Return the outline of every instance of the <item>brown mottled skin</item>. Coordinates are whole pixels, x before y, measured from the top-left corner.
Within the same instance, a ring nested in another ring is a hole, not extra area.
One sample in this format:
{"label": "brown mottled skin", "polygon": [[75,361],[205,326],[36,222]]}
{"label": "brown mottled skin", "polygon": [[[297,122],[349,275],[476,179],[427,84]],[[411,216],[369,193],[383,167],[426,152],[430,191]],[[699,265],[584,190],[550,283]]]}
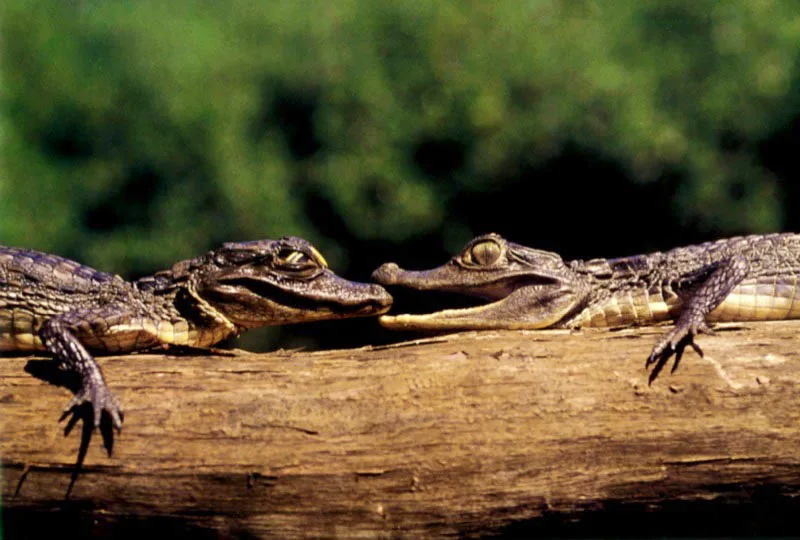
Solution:
{"label": "brown mottled skin", "polygon": [[445,310],[425,315],[385,315],[379,318],[382,325],[395,329],[496,329],[579,328],[585,326],[649,325],[675,319],[675,326],[656,343],[646,364],[653,367],[649,380],[654,380],[671,356],[675,355],[674,372],[687,344],[702,354],[694,341],[695,334],[710,332],[708,322],[770,320],[800,318],[800,235],[786,233],[737,237],[654,253],[623,258],[564,261],[557,254],[510,243],[495,233],[481,236],[471,241],[460,254],[444,265],[428,271],[405,271],[393,263],[384,264],[372,274],[378,283],[424,290],[450,291],[482,298],[490,302],[474,308]]}
{"label": "brown mottled skin", "polygon": [[81,388],[65,410],[69,410],[85,402],[92,403],[95,427],[105,410],[118,430],[122,427],[122,408],[107,386],[93,354],[118,354],[170,345],[207,347],[249,328],[338,318],[377,315],[388,310],[393,299],[380,286],[346,281],[329,270],[324,259],[311,244],[300,238],[288,238],[227,244],[200,257],[176,263],[172,268],[133,282],[126,282],[119,276],[98,271],[63,258],[26,249],[0,247],[0,351],[46,351],[52,355],[63,369],[76,373],[81,379]]}

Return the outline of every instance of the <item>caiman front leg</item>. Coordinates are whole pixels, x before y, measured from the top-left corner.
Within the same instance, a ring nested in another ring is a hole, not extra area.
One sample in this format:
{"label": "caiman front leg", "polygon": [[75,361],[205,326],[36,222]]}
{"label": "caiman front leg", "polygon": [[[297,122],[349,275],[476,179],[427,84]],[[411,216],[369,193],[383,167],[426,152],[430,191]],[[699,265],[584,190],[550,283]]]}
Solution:
{"label": "caiman front leg", "polygon": [[747,261],[739,256],[716,263],[710,270],[708,277],[695,289],[684,303],[674,328],[665,334],[654,347],[646,363],[647,368],[655,364],[649,376],[650,384],[655,380],[673,354],[675,358],[671,372],[676,371],[686,346],[690,345],[702,358],[703,352],[694,341],[694,336],[701,333],[712,333],[706,319],[709,314],[724,301],[730,293],[747,275],[749,269]]}
{"label": "caiman front leg", "polygon": [[93,357],[73,333],[70,322],[70,315],[65,315],[52,318],[46,321],[39,331],[39,335],[44,345],[59,363],[59,367],[67,371],[75,373],[80,377],[81,387],[74,397],[64,409],[65,413],[82,404],[88,402],[92,404],[94,425],[99,428],[102,412],[108,413],[115,428],[121,430],[123,418],[123,411],[118,400],[109,390],[99,366]]}

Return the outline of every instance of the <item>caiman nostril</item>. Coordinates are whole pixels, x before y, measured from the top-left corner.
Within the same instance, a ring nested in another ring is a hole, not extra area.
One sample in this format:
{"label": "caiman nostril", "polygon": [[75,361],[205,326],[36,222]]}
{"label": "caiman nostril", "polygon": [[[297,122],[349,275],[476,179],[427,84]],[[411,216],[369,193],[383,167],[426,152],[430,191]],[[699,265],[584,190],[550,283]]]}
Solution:
{"label": "caiman nostril", "polygon": [[373,272],[372,279],[381,284],[395,284],[397,273],[400,269],[398,265],[392,262],[393,263],[385,263]]}

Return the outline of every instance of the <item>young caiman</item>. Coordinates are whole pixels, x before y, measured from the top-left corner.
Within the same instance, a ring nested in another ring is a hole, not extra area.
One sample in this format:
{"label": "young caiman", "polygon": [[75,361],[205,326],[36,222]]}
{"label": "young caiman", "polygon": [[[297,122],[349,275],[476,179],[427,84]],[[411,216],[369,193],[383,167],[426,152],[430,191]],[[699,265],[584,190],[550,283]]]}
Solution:
{"label": "young caiman", "polygon": [[312,245],[300,238],[288,237],[283,239],[229,243],[200,257],[176,263],[172,268],[129,283],[116,275],[100,272],[67,259],[26,249],[0,247],[0,351],[46,351],[56,358],[60,367],[79,376],[82,387],[64,410],[68,411],[86,402],[92,404],[94,423],[98,427],[103,411],[108,412],[115,428],[120,429],[123,415],[119,401],[110,392],[93,354],[116,354],[172,345],[196,347],[207,347],[249,328],[330,319],[375,315],[386,312],[393,300],[379,285],[356,283],[340,278],[328,269],[326,261]]}
{"label": "young caiman", "polygon": [[487,304],[465,309],[450,309],[423,315],[385,315],[380,318],[381,325],[394,329],[518,329],[608,327],[655,324],[666,320],[676,320],[675,326],[656,343],[646,363],[648,367],[655,364],[649,376],[652,383],[673,353],[675,371],[687,344],[703,355],[694,341],[695,334],[711,332],[707,322],[771,320],[800,318],[800,235],[787,233],[739,237],[626,258],[564,261],[559,255],[509,242],[497,234],[488,234],[472,239],[461,253],[444,265],[428,271],[405,271],[393,263],[384,264],[372,274],[380,284],[467,294],[488,300]]}

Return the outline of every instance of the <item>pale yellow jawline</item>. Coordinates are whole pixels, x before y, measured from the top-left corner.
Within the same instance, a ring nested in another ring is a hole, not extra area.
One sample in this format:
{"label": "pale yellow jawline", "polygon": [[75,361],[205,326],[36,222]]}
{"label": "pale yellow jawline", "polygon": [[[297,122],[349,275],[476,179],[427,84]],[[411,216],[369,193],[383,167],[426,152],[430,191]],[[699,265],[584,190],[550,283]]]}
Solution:
{"label": "pale yellow jawline", "polygon": [[[239,331],[237,327],[219,311],[198,295],[193,285],[191,285],[186,289],[192,297],[197,301],[199,309],[204,313],[211,316],[214,320],[220,323],[225,329],[225,335],[221,339],[233,335],[238,335]],[[191,335],[192,331],[190,328],[189,332]]]}
{"label": "pale yellow jawline", "polygon": [[386,328],[405,329],[476,329],[539,329],[546,328],[555,324],[570,310],[569,306],[550,314],[546,317],[538,320],[521,321],[497,320],[490,317],[481,319],[487,312],[491,313],[496,307],[506,302],[510,296],[496,302],[470,308],[448,309],[428,314],[416,315],[412,314],[384,315],[379,317],[380,324]]}

